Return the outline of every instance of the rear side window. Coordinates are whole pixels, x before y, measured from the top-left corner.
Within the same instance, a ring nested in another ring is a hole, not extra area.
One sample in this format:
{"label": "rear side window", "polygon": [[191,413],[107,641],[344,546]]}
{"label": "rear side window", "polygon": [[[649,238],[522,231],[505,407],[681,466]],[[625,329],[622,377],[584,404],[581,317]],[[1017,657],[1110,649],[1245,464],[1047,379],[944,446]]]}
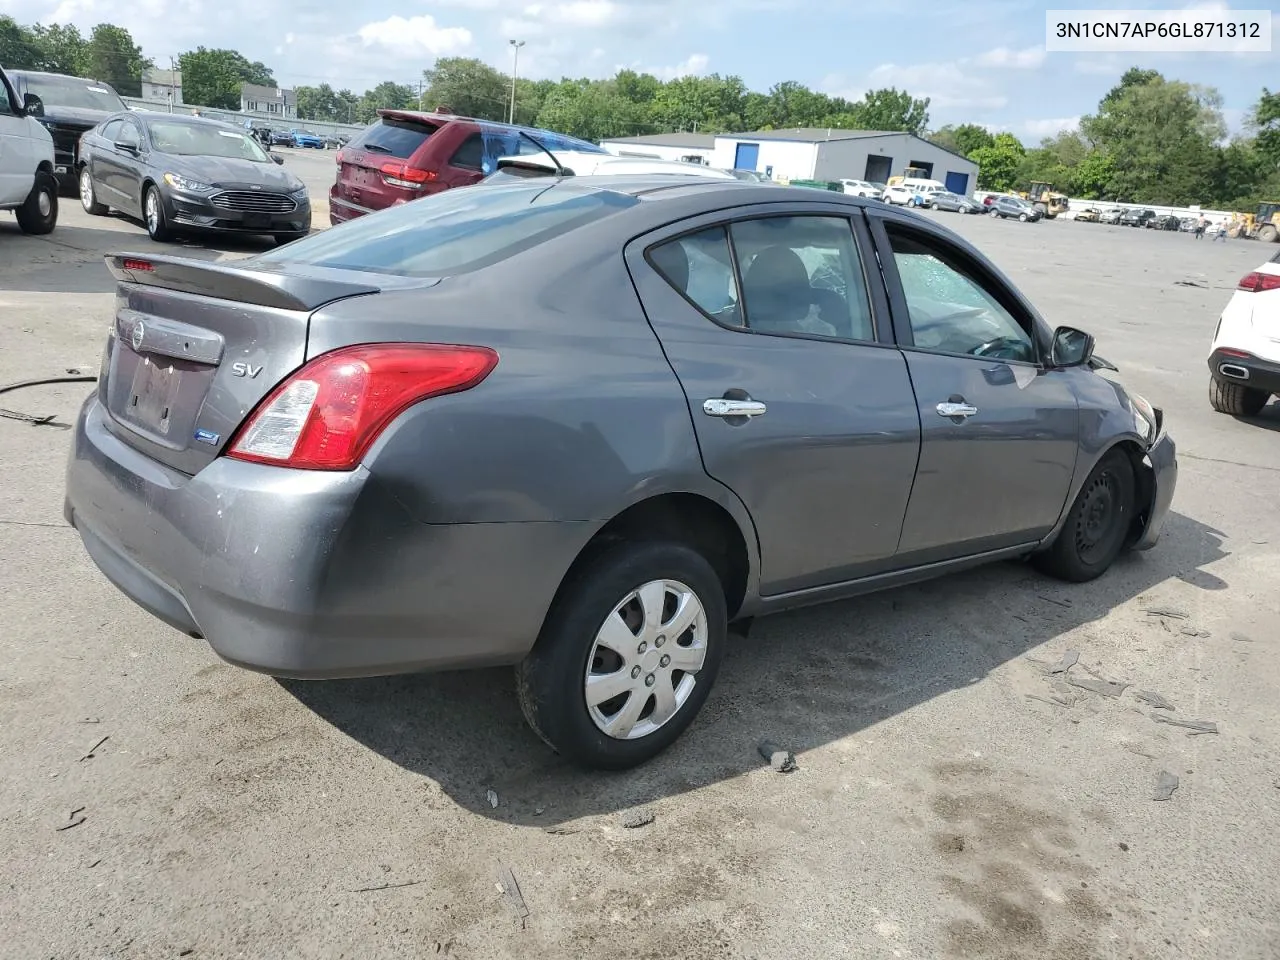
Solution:
{"label": "rear side window", "polygon": [[484,144],[479,134],[472,134],[457,149],[448,162],[451,166],[478,171],[483,170],[485,158]]}
{"label": "rear side window", "polygon": [[257,262],[307,265],[415,277],[440,277],[474,271],[509,258],[540,243],[550,242],[586,225],[633,207],[639,202],[634,196],[563,183],[552,186],[522,182],[511,184],[452,190],[391,208],[311,236],[256,257]]}
{"label": "rear side window", "polygon": [[408,159],[436,131],[436,127],[429,124],[388,118],[382,118],[356,137],[348,146],[354,149],[360,149],[399,159]]}

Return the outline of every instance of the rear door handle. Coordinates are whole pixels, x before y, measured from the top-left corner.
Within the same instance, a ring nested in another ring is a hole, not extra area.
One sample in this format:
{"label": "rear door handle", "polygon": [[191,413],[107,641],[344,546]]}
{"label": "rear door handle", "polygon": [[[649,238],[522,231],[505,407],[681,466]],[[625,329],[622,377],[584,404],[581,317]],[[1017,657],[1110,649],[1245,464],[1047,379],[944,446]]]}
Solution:
{"label": "rear door handle", "polygon": [[950,418],[965,418],[973,416],[978,413],[978,409],[973,405],[963,402],[948,401],[937,403],[936,410],[939,416]]}
{"label": "rear door handle", "polygon": [[710,416],[722,418],[745,417],[755,417],[763,415],[768,411],[765,403],[753,400],[737,400],[721,398],[710,398],[705,400],[702,406],[704,413]]}

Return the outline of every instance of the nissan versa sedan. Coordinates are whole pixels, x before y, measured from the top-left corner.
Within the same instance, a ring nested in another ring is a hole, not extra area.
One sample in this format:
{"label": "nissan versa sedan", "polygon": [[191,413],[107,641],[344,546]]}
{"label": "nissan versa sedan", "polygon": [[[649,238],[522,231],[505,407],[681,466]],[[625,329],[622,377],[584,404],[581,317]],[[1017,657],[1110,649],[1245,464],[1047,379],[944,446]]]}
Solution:
{"label": "nissan versa sedan", "polygon": [[127,112],[108,118],[82,137],[79,153],[79,189],[82,206],[89,215],[105,215],[110,207],[142,220],[152,240],[165,241],[182,232],[211,232],[272,235],[279,244],[307,235],[312,224],[308,191],[300,179],[280,167],[283,158],[264,149],[257,139],[239,128],[215,120],[156,113]]}
{"label": "nissan versa sedan", "polygon": [[704,704],[727,650],[729,622],[921,579],[1004,558],[1024,558],[1067,582],[1099,577],[1123,551],[1155,545],[1175,490],[1177,458],[1160,410],[1105,375],[1086,331],[1049,323],[975,247],[927,218],[847,194],[698,178],[653,175],[522,180],[443,192],[243,260],[218,263],[126,251],[107,258],[119,288],[98,385],[78,416],[67,474],[65,514],[101,571],[135,602],[236,665],[288,678],[335,678],[499,664],[515,664],[519,700],[532,727],[563,756],[590,768],[627,768],[653,757],[680,736]]}

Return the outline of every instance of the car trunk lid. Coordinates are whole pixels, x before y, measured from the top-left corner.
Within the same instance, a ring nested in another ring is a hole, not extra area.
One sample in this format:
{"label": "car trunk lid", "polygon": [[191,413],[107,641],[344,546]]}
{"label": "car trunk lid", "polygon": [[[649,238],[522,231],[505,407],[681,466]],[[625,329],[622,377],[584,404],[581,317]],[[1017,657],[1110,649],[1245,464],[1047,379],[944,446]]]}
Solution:
{"label": "car trunk lid", "polygon": [[443,124],[444,120],[436,121],[408,112],[382,111],[379,121],[338,152],[334,197],[361,208],[378,211],[399,201],[415,199],[442,186],[433,182],[435,172],[420,168],[413,163],[420,150]]}
{"label": "car trunk lid", "polygon": [[270,389],[305,361],[309,318],[315,309],[340,299],[376,294],[384,284],[367,275],[337,270],[294,266],[288,274],[253,266],[203,262],[170,256],[119,254],[105,258],[118,283],[115,316],[105,352],[99,382],[99,399],[108,411],[111,430],[125,442],[175,469],[193,475],[217,456],[241,422]]}

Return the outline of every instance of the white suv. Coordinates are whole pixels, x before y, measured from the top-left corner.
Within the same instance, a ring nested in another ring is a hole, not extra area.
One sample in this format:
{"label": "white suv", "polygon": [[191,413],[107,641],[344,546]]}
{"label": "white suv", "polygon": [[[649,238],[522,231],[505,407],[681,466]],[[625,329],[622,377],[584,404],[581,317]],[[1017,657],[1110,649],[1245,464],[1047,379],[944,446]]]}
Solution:
{"label": "white suv", "polygon": [[553,176],[562,172],[566,175],[585,176],[670,174],[726,180],[738,179],[731,173],[700,164],[651,158],[620,157],[613,155],[560,150],[498,158],[497,170],[490,178],[501,178],[505,176]]}
{"label": "white suv", "polygon": [[1274,394],[1280,394],[1280,251],[1274,257],[1241,279],[1233,296],[1222,313],[1214,333],[1209,360],[1211,378],[1209,400],[1215,411],[1238,416],[1256,416]]}
{"label": "white suv", "polygon": [[58,185],[53,173],[54,147],[51,135],[39,121],[27,114],[11,83],[0,67],[0,210],[14,210],[21,230],[29,234],[48,234],[56,227],[58,211]]}

